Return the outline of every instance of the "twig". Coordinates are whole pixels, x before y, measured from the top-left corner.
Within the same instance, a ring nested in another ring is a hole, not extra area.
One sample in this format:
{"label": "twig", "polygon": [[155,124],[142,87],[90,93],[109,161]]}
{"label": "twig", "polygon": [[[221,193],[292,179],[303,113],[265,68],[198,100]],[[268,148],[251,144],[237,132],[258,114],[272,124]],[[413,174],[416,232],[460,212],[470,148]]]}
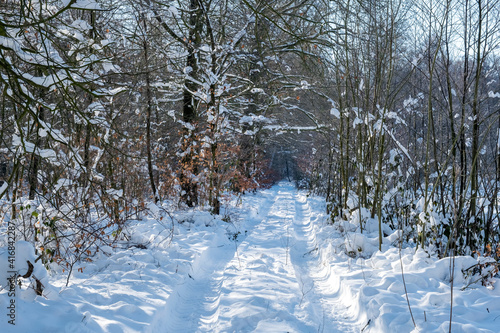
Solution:
{"label": "twig", "polygon": [[362,333],[368,326],[371,322],[371,319],[369,319],[367,323],[361,330]]}
{"label": "twig", "polygon": [[402,253],[401,255],[402,249],[403,229],[401,225],[400,226],[401,234],[399,238],[400,239],[399,244],[399,255],[401,270],[401,274],[406,298],[408,307],[413,324],[415,328],[417,328],[412,312],[412,311],[408,295],[406,283],[405,281],[404,270],[402,259]]}
{"label": "twig", "polygon": [[451,279],[450,284],[451,282],[450,288],[451,286],[450,293],[450,305],[449,332],[450,333],[452,332],[452,323],[453,303],[453,299],[454,281],[455,261],[455,252],[453,248],[452,253],[452,257],[451,270],[450,277]]}
{"label": "twig", "polygon": [[314,286],[314,283],[312,284],[310,289],[306,291],[305,290],[305,285],[303,281],[302,277],[300,277],[301,285],[301,289],[302,295],[301,300],[299,304],[299,308],[300,307],[306,295],[313,290]]}

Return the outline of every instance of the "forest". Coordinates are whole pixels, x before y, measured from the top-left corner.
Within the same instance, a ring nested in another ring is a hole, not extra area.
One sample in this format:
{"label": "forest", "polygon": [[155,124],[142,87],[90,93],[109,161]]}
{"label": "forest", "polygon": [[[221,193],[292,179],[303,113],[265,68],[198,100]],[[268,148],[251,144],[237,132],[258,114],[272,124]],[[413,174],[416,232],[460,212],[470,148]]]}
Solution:
{"label": "forest", "polygon": [[[1,246],[8,246],[7,234],[33,245],[37,261],[48,268],[55,263],[71,274],[81,262],[90,262],[101,248],[118,244],[129,221],[160,207],[168,227],[174,211],[207,211],[227,222],[229,202],[287,179],[298,188],[326,199],[325,212],[331,224],[354,221],[362,234],[366,224],[376,221],[379,250],[389,232],[398,231],[399,242],[440,258],[456,256],[480,256],[494,258],[487,274],[494,276],[500,268],[499,199],[500,179],[500,0],[487,0],[149,0],[0,0],[0,216]],[[352,257],[364,257],[355,249],[346,253]]]}

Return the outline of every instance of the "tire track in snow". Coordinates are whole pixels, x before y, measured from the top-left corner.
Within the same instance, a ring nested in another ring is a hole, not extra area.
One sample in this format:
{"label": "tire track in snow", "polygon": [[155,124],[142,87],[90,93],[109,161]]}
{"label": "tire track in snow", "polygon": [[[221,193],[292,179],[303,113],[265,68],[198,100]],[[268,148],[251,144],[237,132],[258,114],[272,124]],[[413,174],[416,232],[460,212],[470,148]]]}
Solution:
{"label": "tire track in snow", "polygon": [[194,261],[191,274],[174,289],[164,308],[156,314],[155,319],[148,332],[343,332],[359,332],[359,328],[349,317],[346,309],[338,299],[339,289],[339,279],[332,272],[329,265],[322,265],[324,253],[318,247],[314,223],[317,219],[305,196],[288,183],[282,183],[266,193],[268,200],[260,201],[251,199],[259,208],[260,214],[246,225],[251,229],[240,242],[236,253],[235,243],[228,240],[227,235],[221,232],[213,238],[209,247]]}
{"label": "tire track in snow", "polygon": [[[173,290],[164,307],[156,315],[146,332],[208,332],[213,331],[212,327],[218,321],[219,311],[219,305],[222,284],[225,278],[224,271],[227,265],[236,255],[236,249],[235,242],[229,240],[227,235],[221,229],[211,242],[207,249],[202,252],[193,262],[191,273]],[[258,215],[266,217],[274,202],[263,198],[264,203],[261,203]],[[258,216],[248,227],[252,228],[260,222]],[[241,218],[250,218],[248,215]]]}
{"label": "tire track in snow", "polygon": [[312,310],[310,305],[303,300],[301,289],[301,284],[290,259],[294,238],[290,232],[295,213],[295,189],[290,183],[280,183],[277,187],[276,199],[268,214],[267,218],[262,221],[240,246],[240,260],[241,266],[233,259],[226,269],[226,277],[224,281],[220,303],[219,323],[215,327],[215,332],[318,332],[320,325],[311,314]]}
{"label": "tire track in snow", "polygon": [[310,303],[312,310],[311,314],[316,322],[321,323],[318,332],[359,332],[360,328],[356,325],[355,320],[351,318],[346,308],[338,298],[339,294],[339,282],[338,277],[334,276],[329,265],[323,262],[322,250],[320,245],[317,240],[312,210],[305,195],[298,192],[295,195],[295,217],[293,223],[294,246],[291,252],[291,260],[295,269],[297,278],[301,284],[301,291],[305,300]]}

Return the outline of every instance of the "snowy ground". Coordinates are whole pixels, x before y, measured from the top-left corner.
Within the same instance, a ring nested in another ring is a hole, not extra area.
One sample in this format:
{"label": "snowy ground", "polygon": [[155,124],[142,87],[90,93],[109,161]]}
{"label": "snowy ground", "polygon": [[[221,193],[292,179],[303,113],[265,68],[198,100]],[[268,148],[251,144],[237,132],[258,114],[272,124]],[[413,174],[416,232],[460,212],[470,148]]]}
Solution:
{"label": "snowy ground", "polygon": [[[386,237],[382,253],[377,251],[377,229],[369,223],[365,233],[360,234],[354,223],[327,225],[323,200],[298,191],[289,183],[281,183],[271,189],[244,197],[241,205],[230,208],[231,223],[215,219],[203,211],[177,213],[172,242],[164,223],[151,216],[140,221],[131,221],[127,229],[133,238],[119,248],[105,250],[95,262],[79,266],[66,288],[66,274],[61,271],[52,272],[46,279],[48,285],[43,296],[35,296],[34,291],[25,287],[16,294],[16,327],[8,324],[9,289],[0,290],[0,332],[303,332],[448,332],[450,311],[450,259],[438,260],[412,248],[403,249],[400,257],[395,234]],[[497,288],[486,288],[477,282],[462,290],[470,281],[461,271],[478,263],[474,258],[458,257],[455,261],[455,282],[453,308],[453,332],[500,332],[500,293]],[[27,244],[20,243],[18,247],[19,265],[24,257],[31,257]],[[402,262],[407,292],[416,326],[415,330],[410,314],[401,273]],[[5,249],[0,249],[0,264],[5,264]]]}

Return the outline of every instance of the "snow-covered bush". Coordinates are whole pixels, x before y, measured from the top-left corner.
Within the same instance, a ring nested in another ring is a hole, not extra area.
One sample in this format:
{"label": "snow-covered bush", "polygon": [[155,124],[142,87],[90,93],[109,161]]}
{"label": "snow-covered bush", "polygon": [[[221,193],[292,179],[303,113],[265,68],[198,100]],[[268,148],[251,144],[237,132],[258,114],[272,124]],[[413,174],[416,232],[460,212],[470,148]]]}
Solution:
{"label": "snow-covered bush", "polygon": [[10,295],[15,295],[25,300],[32,300],[37,296],[46,295],[47,291],[50,291],[47,271],[45,267],[37,258],[34,247],[29,242],[23,241],[17,241],[16,243],[0,248],[0,288],[8,291]]}

